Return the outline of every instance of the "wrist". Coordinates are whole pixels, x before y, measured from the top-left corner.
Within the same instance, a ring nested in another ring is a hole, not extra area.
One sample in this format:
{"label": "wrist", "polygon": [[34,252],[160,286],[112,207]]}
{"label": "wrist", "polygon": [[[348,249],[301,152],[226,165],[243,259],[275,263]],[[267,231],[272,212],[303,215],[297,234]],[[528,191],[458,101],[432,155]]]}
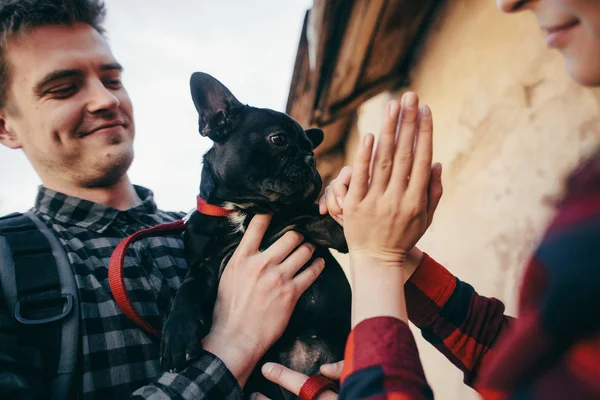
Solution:
{"label": "wrist", "polygon": [[352,283],[353,294],[352,299],[352,328],[367,319],[382,316],[388,316],[397,318],[405,322],[408,320],[404,296],[404,272],[400,262],[391,263],[362,257],[350,257],[350,276]]}
{"label": "wrist", "polygon": [[349,253],[350,267],[359,270],[377,268],[386,268],[397,269],[403,267],[407,256],[397,257],[385,257],[376,253],[368,251],[350,250]]}
{"label": "wrist", "polygon": [[203,349],[217,356],[227,367],[238,382],[241,388],[243,388],[249,376],[265,352],[262,346],[254,341],[249,337],[242,334],[238,334],[233,336],[211,331],[202,341],[202,345]]}

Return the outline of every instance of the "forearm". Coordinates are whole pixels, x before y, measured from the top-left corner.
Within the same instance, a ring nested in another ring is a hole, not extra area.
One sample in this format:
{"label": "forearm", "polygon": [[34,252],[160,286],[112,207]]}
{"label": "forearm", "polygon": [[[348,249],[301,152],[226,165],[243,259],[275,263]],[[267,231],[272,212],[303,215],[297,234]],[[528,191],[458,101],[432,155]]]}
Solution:
{"label": "forearm", "polygon": [[350,275],[353,289],[352,304],[352,328],[366,319],[383,316],[396,318],[407,323],[408,317],[404,296],[404,274],[400,263],[391,264],[379,261],[373,258],[350,253]]}

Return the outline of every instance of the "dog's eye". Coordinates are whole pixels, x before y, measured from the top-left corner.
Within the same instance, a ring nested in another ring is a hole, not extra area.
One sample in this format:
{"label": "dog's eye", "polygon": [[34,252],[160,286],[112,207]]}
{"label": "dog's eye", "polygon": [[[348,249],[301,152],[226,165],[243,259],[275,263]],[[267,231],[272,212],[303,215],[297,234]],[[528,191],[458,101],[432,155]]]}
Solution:
{"label": "dog's eye", "polygon": [[269,137],[270,141],[274,144],[278,146],[282,146],[287,144],[287,138],[286,136],[282,134],[277,134],[279,135],[274,135]]}

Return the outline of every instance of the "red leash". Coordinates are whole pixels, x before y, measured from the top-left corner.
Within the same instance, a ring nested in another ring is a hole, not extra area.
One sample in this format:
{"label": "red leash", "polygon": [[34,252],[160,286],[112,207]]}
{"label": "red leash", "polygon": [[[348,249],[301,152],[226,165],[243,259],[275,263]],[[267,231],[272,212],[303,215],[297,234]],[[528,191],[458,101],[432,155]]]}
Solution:
{"label": "red leash", "polygon": [[[141,230],[121,241],[112,254],[109,264],[108,276],[110,289],[117,304],[126,316],[138,326],[156,337],[161,337],[161,331],[153,327],[142,318],[133,306],[131,301],[128,296],[125,286],[123,272],[123,263],[126,252],[130,245],[138,240],[149,237],[156,236],[163,234],[178,234],[184,231],[185,227],[185,220],[179,220],[174,222],[159,225],[149,228]],[[209,204],[199,196],[197,198],[197,211],[206,215],[219,217],[228,215],[234,212],[215,205]]]}
{"label": "red leash", "polygon": [[185,223],[182,219],[174,222],[160,225],[153,227],[141,230],[121,241],[112,254],[109,264],[108,274],[110,289],[117,304],[126,316],[137,325],[154,336],[161,337],[161,331],[154,328],[142,318],[133,306],[127,294],[124,281],[123,268],[123,262],[127,250],[132,243],[140,239],[165,234],[175,234],[183,232],[185,228]]}

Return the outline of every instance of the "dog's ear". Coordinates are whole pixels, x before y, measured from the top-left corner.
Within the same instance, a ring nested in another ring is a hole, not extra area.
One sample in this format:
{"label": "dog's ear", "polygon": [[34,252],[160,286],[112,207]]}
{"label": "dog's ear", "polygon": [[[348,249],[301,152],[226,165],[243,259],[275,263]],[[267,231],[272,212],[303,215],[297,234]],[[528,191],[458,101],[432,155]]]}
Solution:
{"label": "dog's ear", "polygon": [[322,142],[324,138],[324,134],[322,130],[318,128],[310,128],[305,130],[306,133],[309,139],[312,143],[314,149],[319,146]]}
{"label": "dog's ear", "polygon": [[199,131],[202,136],[207,136],[212,140],[219,143],[224,142],[227,138],[234,124],[238,112],[243,106],[227,88],[220,82],[209,74],[198,72],[194,72],[190,79],[190,88],[194,104],[199,115]]}

